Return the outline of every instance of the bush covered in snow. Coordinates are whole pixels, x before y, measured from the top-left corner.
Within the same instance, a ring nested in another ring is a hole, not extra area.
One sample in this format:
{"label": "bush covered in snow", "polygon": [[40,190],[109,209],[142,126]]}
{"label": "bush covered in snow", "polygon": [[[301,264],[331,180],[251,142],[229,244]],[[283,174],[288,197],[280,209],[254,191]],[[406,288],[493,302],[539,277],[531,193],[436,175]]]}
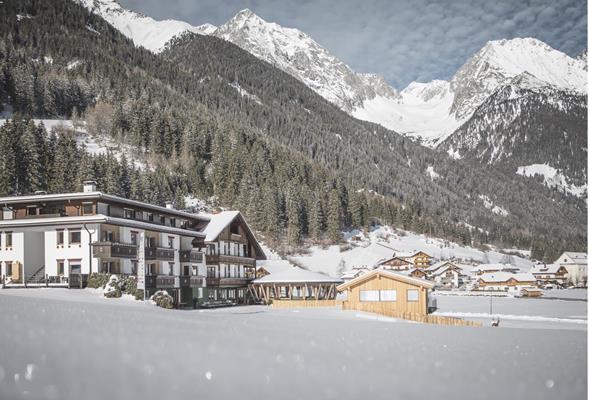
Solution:
{"label": "bush covered in snow", "polygon": [[96,289],[100,288],[104,288],[109,281],[109,276],[108,274],[100,273],[92,273],[88,278],[87,287]]}
{"label": "bush covered in snow", "polygon": [[152,301],[159,307],[165,308],[168,309],[172,309],[173,307],[173,300],[172,296],[167,293],[166,291],[160,290],[155,293],[150,299]]}
{"label": "bush covered in snow", "polygon": [[104,296],[108,298],[119,298],[122,296],[121,283],[119,277],[116,275],[111,275],[107,283],[104,288]]}

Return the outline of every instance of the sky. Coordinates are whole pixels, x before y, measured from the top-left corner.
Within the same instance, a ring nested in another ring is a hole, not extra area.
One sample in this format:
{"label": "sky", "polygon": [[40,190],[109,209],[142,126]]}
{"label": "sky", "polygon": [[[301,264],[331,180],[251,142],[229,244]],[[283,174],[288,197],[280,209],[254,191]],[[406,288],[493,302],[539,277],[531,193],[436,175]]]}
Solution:
{"label": "sky", "polygon": [[182,20],[196,26],[207,22],[219,26],[243,9],[248,8],[266,21],[275,22],[283,26],[296,28],[306,33],[357,72],[379,73],[397,89],[402,89],[412,81],[426,82],[435,79],[449,79],[463,63],[488,41],[518,37],[534,37],[574,57],[587,47],[587,0],[475,0],[453,0],[443,1],[421,0],[305,0],[288,1],[280,0],[118,0],[124,7],[141,12],[156,19],[173,19]]}

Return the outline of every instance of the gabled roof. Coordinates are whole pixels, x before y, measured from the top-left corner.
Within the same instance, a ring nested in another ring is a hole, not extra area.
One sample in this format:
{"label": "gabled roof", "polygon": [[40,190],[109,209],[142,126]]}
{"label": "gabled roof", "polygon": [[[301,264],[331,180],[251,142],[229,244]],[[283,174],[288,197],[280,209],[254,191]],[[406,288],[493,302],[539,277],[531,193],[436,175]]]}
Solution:
{"label": "gabled roof", "polygon": [[[405,256],[395,256],[384,260],[377,263],[377,265],[382,265],[389,262],[394,260],[397,259],[405,263],[412,265],[413,263],[410,261],[405,259]],[[406,256],[409,257],[411,256]]]}
{"label": "gabled roof", "polygon": [[456,269],[461,271],[459,272],[462,272],[462,268],[452,263],[446,263],[445,265],[432,272],[431,271],[432,275],[437,275],[435,276],[442,274],[448,270],[449,269]]}
{"label": "gabled roof", "polygon": [[315,272],[310,271],[297,267],[291,267],[281,271],[267,275],[251,282],[255,284],[272,283],[341,283],[342,279],[330,277],[330,276]]}
{"label": "gabled roof", "polygon": [[263,269],[270,274],[274,274],[280,272],[289,268],[295,267],[287,260],[277,259],[268,259],[266,260],[260,260],[256,262],[256,269],[258,270]]}
{"label": "gabled roof", "polygon": [[489,283],[495,283],[506,282],[510,280],[510,279],[514,279],[519,282],[535,282],[536,278],[530,273],[520,273],[499,272],[487,273],[481,275],[477,280],[482,281]]}
{"label": "gabled roof", "polygon": [[239,211],[225,211],[215,214],[203,214],[206,218],[211,219],[203,231],[205,235],[205,242],[214,242],[226,227],[228,227],[234,220],[239,219],[245,229],[246,234],[251,243],[256,249],[256,253],[260,259],[265,259],[266,257],[253,232]]}
{"label": "gabled roof", "polygon": [[369,272],[349,281],[342,284],[337,287],[338,291],[341,291],[350,287],[354,286],[378,276],[383,276],[395,280],[427,288],[433,288],[434,284],[431,282],[423,279],[411,277],[403,274],[393,272],[386,270],[376,269]]}
{"label": "gabled roof", "polygon": [[566,267],[562,266],[558,264],[536,264],[531,268],[529,272],[533,274],[553,274],[557,273],[560,268],[564,268],[566,271]]}
{"label": "gabled roof", "polygon": [[436,271],[438,269],[448,264],[451,264],[461,269],[463,269],[450,261],[440,261],[436,263],[425,269],[425,271],[430,272]]}
{"label": "gabled roof", "polygon": [[562,254],[568,256],[571,260],[579,264],[587,264],[587,253],[577,252],[565,252]]}

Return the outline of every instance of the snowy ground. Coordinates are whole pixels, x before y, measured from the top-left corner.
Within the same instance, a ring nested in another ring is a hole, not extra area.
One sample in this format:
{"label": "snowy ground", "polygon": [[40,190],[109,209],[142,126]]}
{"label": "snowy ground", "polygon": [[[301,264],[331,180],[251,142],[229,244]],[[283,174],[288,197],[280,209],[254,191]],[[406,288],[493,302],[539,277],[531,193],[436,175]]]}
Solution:
{"label": "snowy ground", "polygon": [[[345,235],[349,245],[354,246],[350,250],[340,251],[340,246],[330,246],[323,248],[315,246],[311,248],[309,254],[291,257],[295,261],[313,271],[325,273],[332,276],[340,276],[340,272],[352,269],[354,267],[373,266],[379,261],[392,257],[397,253],[408,253],[420,251],[424,251],[438,260],[455,259],[459,262],[490,263],[499,263],[505,255],[497,250],[484,252],[476,248],[465,246],[439,239],[429,237],[407,231],[395,231],[387,226],[381,226],[365,235],[357,231],[352,232]],[[513,262],[522,272],[526,272],[534,265],[529,259],[513,256]],[[358,241],[350,239],[356,235],[360,235],[362,240]],[[510,252],[514,252],[518,249],[510,249]],[[525,255],[525,251],[518,251]]]}
{"label": "snowy ground", "polygon": [[[575,289],[573,290],[554,290],[545,292],[546,298],[525,298],[503,297],[474,297],[443,295],[436,295],[438,309],[437,314],[479,321],[488,326],[492,319],[499,318],[501,327],[535,328],[587,330],[587,289]],[[492,301],[492,315],[490,314]]]}
{"label": "snowy ground", "polygon": [[163,310],[140,302],[101,298],[97,292],[58,289],[0,290],[0,399],[38,398],[61,399],[146,398],[246,398],[389,399],[394,398],[487,399],[587,399],[587,332],[582,330],[482,328],[461,328],[402,322],[361,313],[333,309],[276,310],[265,307],[245,307],[206,311]]}

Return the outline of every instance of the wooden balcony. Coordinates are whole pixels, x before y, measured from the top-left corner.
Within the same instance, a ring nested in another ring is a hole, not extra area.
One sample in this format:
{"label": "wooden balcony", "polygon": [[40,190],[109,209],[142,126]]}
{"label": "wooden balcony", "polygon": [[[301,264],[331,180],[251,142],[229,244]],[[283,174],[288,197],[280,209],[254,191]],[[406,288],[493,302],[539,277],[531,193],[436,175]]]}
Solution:
{"label": "wooden balcony", "polygon": [[174,261],[174,249],[169,248],[155,247],[145,247],[145,259],[148,260]]}
{"label": "wooden balcony", "polygon": [[222,263],[231,264],[237,264],[249,266],[255,266],[255,258],[237,256],[227,255],[207,255],[206,258],[207,263],[214,264]]}
{"label": "wooden balcony", "polygon": [[145,285],[146,289],[167,289],[176,287],[175,283],[177,276],[161,275],[145,275]]}
{"label": "wooden balcony", "polygon": [[197,287],[203,287],[205,283],[205,277],[201,276],[180,276],[180,287],[188,287],[192,288]]}
{"label": "wooden balcony", "polygon": [[181,263],[182,262],[202,263],[204,259],[203,254],[204,253],[194,249],[192,250],[181,250],[179,253]]}
{"label": "wooden balcony", "polygon": [[221,278],[211,277],[207,277],[206,280],[207,287],[228,286],[235,286],[235,287],[247,285],[254,277],[249,278],[241,277],[225,277]]}
{"label": "wooden balcony", "polygon": [[131,259],[137,257],[137,246],[132,244],[125,243],[111,242],[92,242],[94,256],[98,258],[124,258]]}

